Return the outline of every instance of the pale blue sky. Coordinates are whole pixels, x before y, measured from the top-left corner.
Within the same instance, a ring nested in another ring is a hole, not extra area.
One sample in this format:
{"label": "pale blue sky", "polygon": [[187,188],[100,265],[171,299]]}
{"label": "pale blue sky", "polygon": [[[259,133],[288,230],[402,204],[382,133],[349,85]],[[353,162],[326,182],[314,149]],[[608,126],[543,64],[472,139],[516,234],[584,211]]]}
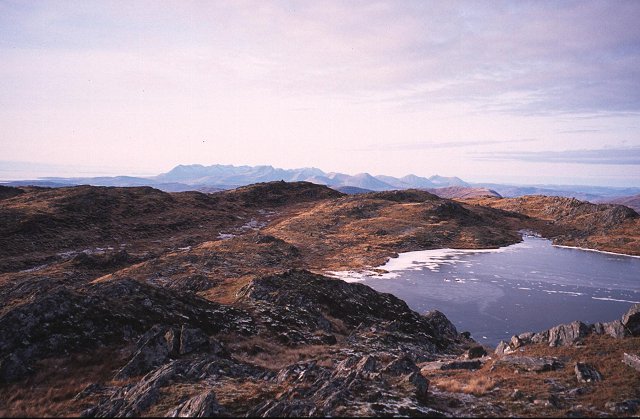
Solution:
{"label": "pale blue sky", "polygon": [[285,168],[315,166],[327,171],[397,175],[454,175],[472,181],[640,186],[640,1],[465,1],[314,2],[226,1],[62,1],[0,1],[0,173],[17,172],[18,162],[35,162],[34,174],[156,174],[179,164],[268,164]]}

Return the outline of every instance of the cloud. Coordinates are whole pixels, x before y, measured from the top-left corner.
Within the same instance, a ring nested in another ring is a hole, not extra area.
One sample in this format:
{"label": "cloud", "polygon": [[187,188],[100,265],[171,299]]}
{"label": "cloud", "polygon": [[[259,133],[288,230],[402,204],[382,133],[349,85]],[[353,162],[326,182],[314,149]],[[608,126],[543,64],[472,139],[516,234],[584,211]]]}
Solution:
{"label": "cloud", "polygon": [[399,151],[422,150],[439,149],[480,147],[499,144],[524,143],[537,141],[537,139],[529,138],[524,139],[500,140],[469,140],[438,142],[431,142],[425,141],[421,142],[405,143],[372,144],[366,147],[351,151]]}
{"label": "cloud", "polygon": [[563,134],[578,134],[593,133],[600,132],[603,130],[597,129],[573,129],[569,130],[562,130],[558,131],[558,133]]}
{"label": "cloud", "polygon": [[630,147],[628,148],[610,148],[579,150],[553,151],[528,151],[506,152],[479,153],[473,158],[476,160],[509,160],[542,163],[566,163],[606,165],[640,165],[640,147]]}
{"label": "cloud", "polygon": [[199,81],[206,74],[261,87],[279,95],[329,96],[356,103],[370,101],[422,108],[450,102],[469,103],[481,110],[523,114],[614,112],[640,111],[640,16],[640,1],[614,2],[586,0],[556,3],[496,1],[489,8],[472,1],[442,2],[404,2],[386,1],[371,3],[328,1],[320,3],[260,2],[183,2],[83,3],[42,2],[35,5],[16,3],[0,4],[0,47],[4,56],[16,48],[91,51],[97,49],[136,53],[139,58],[127,62],[140,67],[142,73],[157,52],[187,49],[185,65],[194,61],[192,51],[202,51],[202,66],[185,66],[184,73]]}

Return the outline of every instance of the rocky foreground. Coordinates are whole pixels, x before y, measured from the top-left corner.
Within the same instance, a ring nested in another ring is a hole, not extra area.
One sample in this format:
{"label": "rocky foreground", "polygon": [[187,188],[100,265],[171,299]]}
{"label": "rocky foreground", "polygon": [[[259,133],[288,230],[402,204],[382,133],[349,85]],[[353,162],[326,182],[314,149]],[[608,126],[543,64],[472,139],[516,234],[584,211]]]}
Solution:
{"label": "rocky foreground", "polygon": [[[615,206],[581,209],[582,217],[606,217],[608,223],[592,231],[575,228],[563,217],[567,210],[549,211],[554,223],[513,207],[499,208],[442,199],[423,191],[400,191],[347,196],[315,184],[274,182],[214,194],[186,193],[168,194],[148,188],[0,188],[0,380],[0,416],[387,416],[633,416],[640,407],[640,306],[635,306],[619,321],[586,325],[578,322],[535,333],[524,333],[494,348],[481,348],[467,333],[459,333],[441,312],[416,313],[399,299],[364,286],[324,277],[323,270],[375,266],[396,252],[441,247],[496,247],[519,241],[518,229],[546,225],[548,236],[601,237],[609,230],[625,234],[638,220],[637,214]],[[637,237],[630,235],[626,243],[635,244]]]}

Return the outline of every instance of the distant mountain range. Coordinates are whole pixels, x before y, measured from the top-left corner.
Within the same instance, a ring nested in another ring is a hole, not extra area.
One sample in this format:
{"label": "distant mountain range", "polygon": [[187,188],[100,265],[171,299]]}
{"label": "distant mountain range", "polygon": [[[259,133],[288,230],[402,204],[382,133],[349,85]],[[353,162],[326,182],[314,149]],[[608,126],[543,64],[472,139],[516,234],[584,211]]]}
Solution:
{"label": "distant mountain range", "polygon": [[529,186],[486,183],[469,183],[457,177],[446,177],[435,175],[427,178],[411,174],[399,178],[391,176],[381,175],[374,176],[368,173],[359,173],[354,175],[332,172],[327,173],[317,168],[283,169],[267,165],[251,166],[215,165],[207,166],[194,164],[192,165],[179,165],[168,172],[152,177],[133,177],[129,176],[73,178],[51,177],[30,180],[6,182],[8,186],[24,186],[28,185],[56,187],[85,184],[100,186],[149,186],[169,192],[193,190],[204,192],[212,192],[229,189],[256,183],[282,180],[287,182],[304,181],[325,185],[348,194],[411,188],[425,189],[444,197],[455,198],[484,195],[491,196],[514,197],[526,195],[541,195],[570,197],[593,202],[606,202],[640,194],[640,187],[621,188],[611,187],[564,185],[539,185]]}

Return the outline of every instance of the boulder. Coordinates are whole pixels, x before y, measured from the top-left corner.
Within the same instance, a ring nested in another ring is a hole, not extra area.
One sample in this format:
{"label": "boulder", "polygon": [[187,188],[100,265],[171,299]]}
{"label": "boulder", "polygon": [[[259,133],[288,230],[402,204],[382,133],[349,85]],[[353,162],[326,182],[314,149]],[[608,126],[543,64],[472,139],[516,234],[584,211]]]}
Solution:
{"label": "boulder", "polygon": [[179,353],[182,355],[187,354],[202,348],[209,343],[209,338],[201,329],[195,328],[190,328],[183,324],[180,335],[180,344]]}
{"label": "boulder", "polygon": [[170,328],[165,334],[165,339],[167,342],[167,347],[169,351],[170,356],[176,356],[179,354],[180,342],[180,331],[174,328]]}
{"label": "boulder", "polygon": [[605,334],[617,339],[618,338],[622,338],[626,336],[626,332],[624,326],[620,320],[614,320],[614,321],[602,323],[600,322],[594,323],[592,326],[593,333],[600,335],[604,335]]}
{"label": "boulder", "polygon": [[0,383],[5,383],[15,381],[21,378],[29,372],[30,370],[23,362],[15,353],[11,353],[6,356],[0,360]]}
{"label": "boulder", "polygon": [[496,348],[494,352],[496,355],[500,355],[500,356],[509,354],[514,352],[514,351],[510,346],[509,344],[503,341],[500,341]]}
{"label": "boulder", "polygon": [[384,368],[381,372],[387,374],[394,376],[398,376],[407,374],[411,374],[415,372],[419,371],[419,369],[414,362],[410,357],[405,355],[406,356],[399,357],[395,359],[388,364]]}
{"label": "boulder", "polygon": [[624,363],[629,366],[640,372],[640,357],[637,355],[632,354],[624,353],[623,358],[623,363]]}
{"label": "boulder", "polygon": [[355,369],[356,373],[360,375],[368,375],[373,373],[377,371],[377,362],[374,356],[366,355],[356,364]]}
{"label": "boulder", "polygon": [[640,406],[640,399],[628,399],[630,400],[625,400],[621,402],[607,402],[604,407],[613,412],[617,414],[622,414],[631,415],[635,414]]}
{"label": "boulder", "polygon": [[510,346],[514,349],[516,349],[523,345],[525,343],[518,337],[520,336],[513,335],[510,342]]}
{"label": "boulder", "polygon": [[124,417],[139,416],[146,411],[160,399],[160,389],[171,382],[176,375],[179,369],[177,361],[172,362],[157,369],[144,376],[141,380],[134,385],[125,386],[114,394],[108,399],[102,401],[95,407],[83,412],[82,416],[115,417]]}
{"label": "boulder", "polygon": [[545,331],[539,333],[535,333],[531,338],[531,342],[535,344],[540,343],[547,342],[549,338],[549,329]]}
{"label": "boulder", "polygon": [[593,366],[589,364],[577,362],[575,366],[575,371],[578,382],[586,383],[589,382],[596,382],[602,380],[602,376],[598,370]]}
{"label": "boulder", "polygon": [[542,372],[555,370],[563,368],[564,366],[557,358],[543,357],[537,358],[535,357],[513,356],[511,357],[505,357],[496,362],[498,364],[504,364],[512,366],[524,371],[537,372]]}
{"label": "boulder", "polygon": [[423,376],[420,372],[412,372],[407,378],[410,383],[416,388],[415,394],[417,399],[420,400],[426,400],[428,393],[429,385],[430,383],[428,379]]}
{"label": "boulder", "polygon": [[468,349],[464,356],[468,359],[474,359],[483,357],[487,355],[487,351],[486,350],[483,346],[477,345]]}
{"label": "boulder", "polygon": [[482,367],[482,362],[477,359],[473,360],[462,360],[447,362],[442,364],[440,368],[442,370],[471,370],[478,369]]}
{"label": "boulder", "polygon": [[580,321],[575,321],[568,324],[562,324],[549,329],[549,335],[548,339],[550,347],[563,346],[568,346],[576,343],[589,334],[590,328],[584,323]]}
{"label": "boulder", "polygon": [[624,315],[622,319],[622,323],[625,328],[631,336],[640,336],[640,303],[638,304],[634,304]]}
{"label": "boulder", "polygon": [[441,312],[437,310],[428,311],[424,316],[428,322],[439,335],[451,338],[456,338],[458,334],[457,330],[451,321]]}
{"label": "boulder", "polygon": [[134,376],[143,374],[162,364],[168,359],[169,353],[169,346],[165,337],[167,330],[164,326],[155,325],[138,340],[137,345],[137,350],[127,364],[115,374],[115,379],[125,379]]}
{"label": "boulder", "polygon": [[421,364],[422,371],[443,370],[471,370],[478,369],[482,367],[482,360],[478,359],[470,360],[461,359],[463,360],[457,359],[459,360],[440,361],[426,362]]}
{"label": "boulder", "polygon": [[209,417],[218,416],[223,413],[224,409],[216,400],[215,395],[212,391],[206,391],[206,392],[199,394],[182,403],[176,408],[169,411],[166,415],[166,417]]}

